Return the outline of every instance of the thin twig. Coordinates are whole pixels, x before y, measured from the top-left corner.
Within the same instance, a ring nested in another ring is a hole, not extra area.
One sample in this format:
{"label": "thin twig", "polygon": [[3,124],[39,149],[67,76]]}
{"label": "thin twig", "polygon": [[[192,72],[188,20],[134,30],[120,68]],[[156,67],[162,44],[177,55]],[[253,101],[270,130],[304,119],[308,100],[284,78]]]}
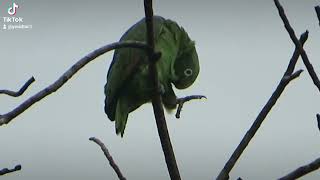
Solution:
{"label": "thin twig", "polygon": [[307,174],[320,168],[320,158],[317,159],[309,164],[302,166],[298,168],[292,172],[281,178],[278,179],[281,180],[288,180],[297,179]]}
{"label": "thin twig", "polygon": [[146,50],[150,49],[145,43],[133,41],[128,41],[126,42],[118,42],[106,45],[95,50],[84,57],[82,58],[77,62],[52,84],[47,87],[34,95],[25,101],[17,107],[11,111],[5,114],[1,115],[0,116],[0,126],[8,123],[17,116],[22,113],[31,106],[45,97],[56,91],[61,87],[76,73],[87,64],[99,56],[105,53],[114,49],[121,48],[137,48]]}
{"label": "thin twig", "polygon": [[171,180],[179,180],[181,179],[174,153],[170,139],[169,133],[167,127],[163,109],[162,102],[159,91],[159,84],[157,72],[156,67],[156,55],[154,47],[155,47],[154,40],[153,19],[153,15],[152,0],[144,0],[145,16],[146,25],[147,29],[147,43],[151,48],[148,52],[148,57],[150,62],[149,71],[150,75],[150,79],[153,84],[155,90],[152,96],[152,104],[155,117],[159,136],[164,154],[168,170]]}
{"label": "thin twig", "polygon": [[[295,50],[290,61],[286,71],[285,72],[280,82],[270,98],[265,105],[256,118],[249,130],[248,130],[238,146],[237,147],[229,159],[226,163],[224,167],[219,174],[217,178],[217,180],[225,180],[229,179],[229,174],[232,169],[239,158],[257,131],[270,111],[277,101],[287,85],[289,84],[289,82],[299,75],[302,71],[300,70],[295,73],[293,73],[294,68],[296,64],[297,60],[299,56],[299,51],[296,47]],[[301,35],[300,40],[301,44],[304,44],[308,37],[308,32],[305,32],[305,33]]]}
{"label": "thin twig", "polygon": [[0,176],[3,175],[17,171],[21,170],[22,169],[21,165],[17,165],[12,169],[5,168],[1,170],[0,171]]}
{"label": "thin twig", "polygon": [[190,100],[199,99],[205,98],[206,100],[206,96],[200,95],[190,95],[192,96],[187,96],[182,98],[178,98],[177,101],[178,106],[177,111],[175,116],[177,117],[175,118],[180,118],[180,114],[182,110],[184,103],[190,101]]}
{"label": "thin twig", "polygon": [[89,139],[89,140],[94,142],[99,145],[105,156],[108,160],[111,167],[113,168],[117,175],[120,180],[126,180],[126,179],[121,172],[118,166],[113,159],[111,155],[106,147],[98,138],[92,137],[90,138]]}
{"label": "thin twig", "polygon": [[17,97],[22,95],[27,89],[35,80],[33,76],[19,89],[21,90],[17,91],[5,90],[0,90],[0,94],[5,94],[13,97]]}
{"label": "thin twig", "polygon": [[316,6],[315,9],[319,22],[319,26],[320,24],[320,6]]}
{"label": "thin twig", "polygon": [[310,62],[308,57],[306,53],[301,44],[296,36],[294,31],[289,22],[287,17],[286,16],[283,8],[279,2],[278,0],[274,0],[274,1],[279,13],[279,15],[281,18],[287,31],[288,32],[291,39],[294,43],[295,45],[298,49],[301,55],[303,61],[307,69],[309,74],[312,79],[314,84],[318,89],[320,92],[320,82],[317,76],[311,63]]}

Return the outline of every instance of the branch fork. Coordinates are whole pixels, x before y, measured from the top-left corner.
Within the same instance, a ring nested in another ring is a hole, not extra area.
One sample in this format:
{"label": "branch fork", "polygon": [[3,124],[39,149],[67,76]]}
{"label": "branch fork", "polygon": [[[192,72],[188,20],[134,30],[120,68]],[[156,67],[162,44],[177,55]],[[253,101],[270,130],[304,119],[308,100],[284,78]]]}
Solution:
{"label": "branch fork", "polygon": [[182,110],[184,103],[192,100],[199,99],[203,99],[201,98],[207,99],[206,96],[200,95],[190,95],[192,96],[187,96],[182,98],[178,98],[177,101],[178,106],[177,111],[175,115],[175,116],[178,120],[180,118],[180,114]]}

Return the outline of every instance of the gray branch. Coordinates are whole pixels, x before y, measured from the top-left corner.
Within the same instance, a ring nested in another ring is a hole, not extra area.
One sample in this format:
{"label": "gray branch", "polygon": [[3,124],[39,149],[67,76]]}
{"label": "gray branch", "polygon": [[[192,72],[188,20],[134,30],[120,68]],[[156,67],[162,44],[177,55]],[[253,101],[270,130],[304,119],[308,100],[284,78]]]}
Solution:
{"label": "gray branch", "polygon": [[159,136],[162,148],[164,154],[167,167],[171,180],[179,180],[181,179],[178,167],[176,161],[168,130],[162,104],[162,100],[159,91],[158,86],[159,88],[159,83],[156,66],[156,61],[159,60],[159,53],[155,52],[154,36],[153,23],[153,15],[152,0],[144,0],[145,15],[145,19],[147,30],[147,43],[151,48],[148,52],[148,56],[150,63],[149,70],[150,76],[150,80],[152,83],[155,90],[152,96],[152,104],[155,118]]}
{"label": "gray branch", "polygon": [[5,94],[13,97],[17,97],[22,95],[27,89],[35,80],[34,77],[31,77],[20,89],[19,91],[4,90],[0,90],[0,94]]}
{"label": "gray branch", "polygon": [[[266,117],[276,103],[282,93],[285,89],[285,88],[289,83],[290,82],[301,74],[302,70],[296,71],[298,72],[293,73],[294,68],[299,57],[299,51],[296,47],[295,50],[293,54],[288,66],[276,89],[273,93],[269,100],[267,102],[258,115],[252,125],[243,138],[240,143],[236,148],[235,150],[219,174],[217,178],[217,180],[225,180],[229,179],[229,174],[232,169],[241,155],[248,145],[251,140],[254,136],[260,127]],[[308,37],[308,32],[305,32],[305,33],[301,35],[300,40],[301,44],[304,44]]]}
{"label": "gray branch", "polygon": [[120,180],[126,180],[126,179],[121,172],[120,169],[113,159],[111,155],[106,147],[98,138],[92,137],[90,138],[89,139],[89,140],[94,142],[98,145],[99,145],[105,156],[109,162],[110,166],[113,168],[117,175]]}
{"label": "gray branch", "polygon": [[75,74],[82,68],[90,62],[99,56],[109,51],[120,48],[138,48],[146,50],[151,49],[145,43],[133,41],[129,41],[125,42],[118,42],[106,45],[100,48],[95,50],[79,60],[59,78],[52,84],[47,87],[34,95],[25,101],[17,107],[11,111],[5,114],[1,115],[0,116],[0,126],[8,123],[17,116],[22,113],[34,104],[42,99],[47,96],[56,91],[61,87]]}
{"label": "gray branch", "polygon": [[310,62],[308,57],[302,45],[299,41],[295,34],[294,30],[291,26],[283,8],[278,0],[274,0],[274,2],[278,10],[279,16],[280,16],[289,35],[291,39],[295,45],[297,49],[298,49],[304,63],[312,80],[314,84],[318,89],[320,92],[320,82],[317,76],[311,63]]}
{"label": "gray branch", "polygon": [[192,100],[205,98],[206,100],[206,96],[200,95],[190,95],[192,96],[187,96],[182,98],[178,98],[177,101],[178,107],[175,115],[177,119],[181,117],[180,116],[184,103]]}
{"label": "gray branch", "polygon": [[292,172],[281,178],[278,179],[281,180],[290,180],[297,179],[307,174],[320,168],[320,158],[317,159],[309,164],[302,166],[298,168]]}

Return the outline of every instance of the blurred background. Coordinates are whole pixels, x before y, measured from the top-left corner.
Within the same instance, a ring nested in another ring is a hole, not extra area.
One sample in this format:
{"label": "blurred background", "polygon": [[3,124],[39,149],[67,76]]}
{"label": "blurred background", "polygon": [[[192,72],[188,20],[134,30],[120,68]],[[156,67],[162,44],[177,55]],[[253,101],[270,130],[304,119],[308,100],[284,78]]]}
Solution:
{"label": "blurred background", "polygon": [[[287,66],[295,47],[285,29],[272,0],[252,0],[198,1],[184,0],[164,1],[154,0],[154,13],[174,20],[184,27],[196,44],[201,68],[200,74],[193,86],[185,90],[175,90],[179,96],[202,94],[208,96],[207,100],[196,100],[185,104],[180,119],[175,119],[174,114],[166,114],[168,127],[182,179],[189,180],[199,179],[208,180],[216,177],[278,84]],[[106,75],[113,53],[111,52],[99,57],[81,70],[59,90],[34,105],[7,125],[0,127],[0,168],[11,168],[20,163],[23,170],[1,177],[5,180],[34,179],[60,180],[79,179],[118,179],[98,146],[87,139],[93,136],[100,138],[106,145],[127,179],[149,179],[160,180],[169,178],[157,131],[151,104],[146,104],[130,114],[124,138],[115,135],[114,125],[104,113],[104,98],[103,88],[106,81]],[[52,83],[79,59],[95,49],[118,40],[126,30],[144,16],[143,0],[120,1],[102,0],[83,1],[15,0],[19,7],[14,17],[23,17],[22,23],[5,23],[3,17],[9,17],[7,10],[12,4],[12,0],[2,0],[0,8],[1,17],[0,34],[1,44],[0,89],[18,90],[32,75],[37,81],[20,97],[16,98],[0,95],[0,114],[8,112],[28,98]],[[299,78],[290,83],[237,163],[230,175],[230,179],[276,179],[319,157],[320,148],[319,143],[320,134],[316,120],[316,113],[320,113],[320,96],[306,70]],[[320,2],[315,0],[293,1],[281,0],[287,15],[298,36],[308,29],[309,38],[304,47],[316,72],[320,73],[320,28],[314,8]],[[3,29],[3,24],[17,24],[32,25],[30,29]],[[316,171],[304,177],[304,179],[320,179],[320,172]],[[295,69],[306,69],[300,58]]]}

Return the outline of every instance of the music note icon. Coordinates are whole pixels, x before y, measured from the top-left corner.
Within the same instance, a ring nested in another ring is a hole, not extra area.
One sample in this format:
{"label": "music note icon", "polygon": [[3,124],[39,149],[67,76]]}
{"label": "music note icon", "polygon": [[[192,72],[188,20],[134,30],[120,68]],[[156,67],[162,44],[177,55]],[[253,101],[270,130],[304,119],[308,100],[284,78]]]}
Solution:
{"label": "music note icon", "polygon": [[17,4],[13,2],[12,7],[9,7],[8,10],[8,14],[13,16],[14,15],[16,14],[16,9],[19,8],[18,4]]}

